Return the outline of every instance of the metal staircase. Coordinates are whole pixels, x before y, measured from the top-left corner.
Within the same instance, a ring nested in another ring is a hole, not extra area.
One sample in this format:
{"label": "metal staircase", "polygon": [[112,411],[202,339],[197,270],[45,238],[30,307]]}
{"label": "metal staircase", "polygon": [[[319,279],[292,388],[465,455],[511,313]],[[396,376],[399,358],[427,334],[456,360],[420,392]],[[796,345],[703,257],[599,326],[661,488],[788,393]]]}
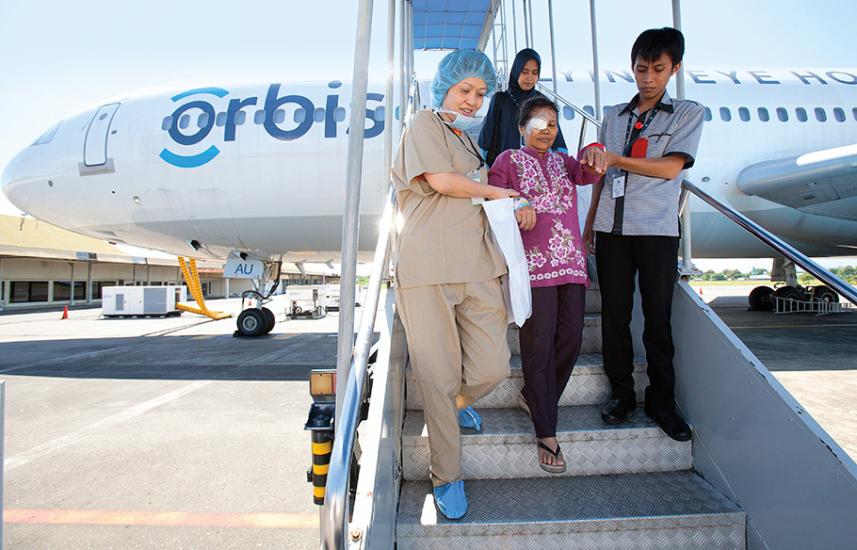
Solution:
{"label": "metal staircase", "polygon": [[[728,549],[745,548],[745,515],[740,509],[692,470],[692,443],[671,440],[642,413],[642,405],[626,424],[611,427],[601,421],[599,409],[609,397],[609,384],[601,364],[600,300],[597,289],[588,289],[582,352],[560,402],[558,437],[568,465],[567,473],[557,477],[539,469],[532,421],[515,403],[523,383],[517,329],[510,329],[511,373],[498,388],[475,404],[485,421],[483,434],[462,431],[462,465],[470,506],[464,519],[450,522],[436,511],[428,478],[429,448],[418,387],[407,372],[407,408],[401,442],[403,478],[396,529],[398,548],[432,549],[485,548],[673,548]],[[639,401],[647,382],[643,361],[635,369]]]}

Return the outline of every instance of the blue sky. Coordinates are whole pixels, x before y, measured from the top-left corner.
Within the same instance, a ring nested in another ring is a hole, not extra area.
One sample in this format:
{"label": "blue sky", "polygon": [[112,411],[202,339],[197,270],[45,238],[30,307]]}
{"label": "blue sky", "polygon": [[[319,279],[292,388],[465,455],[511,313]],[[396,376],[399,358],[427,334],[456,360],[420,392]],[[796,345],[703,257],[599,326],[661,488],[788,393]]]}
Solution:
{"label": "blue sky", "polygon": [[[0,91],[0,116],[4,130],[0,135],[0,167],[55,122],[110,97],[150,87],[181,88],[187,84],[340,79],[351,79],[357,1],[343,0],[225,2],[220,0],[121,2],[103,0],[61,1],[1,0],[0,5]],[[854,66],[857,36],[851,29],[857,17],[857,3],[822,0],[722,0],[715,2],[684,0],[682,7],[683,26],[687,39],[686,66]],[[626,68],[631,44],[641,29],[672,24],[670,0],[598,0],[599,44],[602,67]],[[554,0],[554,12],[559,68],[591,66],[588,0]],[[380,82],[385,73],[385,32],[387,0],[375,0],[371,70]],[[535,44],[549,68],[547,0],[533,0]],[[440,54],[430,52],[417,54],[416,67],[419,76],[430,76]],[[0,214],[15,211],[0,197]],[[519,48],[523,43],[523,33],[519,31]]]}

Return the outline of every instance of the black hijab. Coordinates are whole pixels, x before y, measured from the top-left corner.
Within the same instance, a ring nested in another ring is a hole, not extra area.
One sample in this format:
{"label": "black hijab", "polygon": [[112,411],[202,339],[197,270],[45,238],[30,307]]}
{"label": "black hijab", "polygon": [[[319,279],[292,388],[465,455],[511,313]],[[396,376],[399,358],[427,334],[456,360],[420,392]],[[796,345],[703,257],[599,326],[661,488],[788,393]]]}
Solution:
{"label": "black hijab", "polygon": [[536,94],[535,87],[527,92],[521,89],[518,82],[521,72],[528,61],[535,60],[541,70],[541,60],[539,55],[534,49],[526,48],[518,52],[515,58],[510,71],[510,77],[508,83],[508,94],[514,100],[518,107]]}

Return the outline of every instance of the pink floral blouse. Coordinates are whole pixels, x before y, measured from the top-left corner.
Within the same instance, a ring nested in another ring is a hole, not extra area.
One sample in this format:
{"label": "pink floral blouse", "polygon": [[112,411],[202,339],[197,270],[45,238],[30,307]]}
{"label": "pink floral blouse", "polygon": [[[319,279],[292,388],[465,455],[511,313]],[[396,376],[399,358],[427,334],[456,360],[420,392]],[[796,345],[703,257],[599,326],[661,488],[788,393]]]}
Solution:
{"label": "pink floral blouse", "polygon": [[577,160],[562,152],[550,152],[542,154],[529,147],[514,150],[506,150],[497,157],[489,172],[489,184],[500,187],[514,189],[529,200],[536,212],[537,222],[533,229],[521,233],[529,269],[531,287],[557,286],[564,284],[588,284],[586,264],[586,254],[583,248],[578,219],[576,185],[588,185],[598,181],[599,176],[585,171]]}

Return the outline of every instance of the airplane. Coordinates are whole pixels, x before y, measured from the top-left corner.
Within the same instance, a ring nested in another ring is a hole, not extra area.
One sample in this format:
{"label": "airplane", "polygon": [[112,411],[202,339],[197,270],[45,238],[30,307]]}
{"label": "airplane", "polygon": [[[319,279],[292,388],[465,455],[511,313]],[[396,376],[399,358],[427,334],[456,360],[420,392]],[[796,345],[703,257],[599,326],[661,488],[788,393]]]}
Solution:
{"label": "airplane", "polygon": [[[337,81],[201,87],[164,94],[126,97],[106,102],[57,123],[12,159],[2,176],[2,189],[12,203],[25,213],[66,229],[101,239],[200,258],[228,259],[228,271],[258,264],[263,299],[281,261],[335,262],[339,255],[345,192],[349,83]],[[846,256],[857,251],[857,68],[699,68],[686,68],[686,96],[706,106],[705,124],[696,162],[688,177],[721,202],[731,206],[813,257]],[[365,259],[374,247],[388,183],[388,170],[383,164],[383,133],[399,127],[385,128],[383,85],[370,85],[364,127],[365,142],[359,248]],[[691,200],[693,255],[698,258],[752,258],[772,256],[771,250],[699,200]],[[583,68],[560,71],[556,92],[592,114],[593,74]],[[601,94],[605,105],[627,101],[636,92],[631,72],[627,69],[601,71]],[[797,286],[794,266],[774,258],[774,273],[784,274],[787,284],[775,290],[780,296],[839,300],[827,286],[804,290]],[[238,332],[247,335],[261,334],[258,307],[246,309],[238,318]],[[578,134],[581,117],[566,105],[560,105],[560,124],[568,141]],[[753,309],[770,308],[772,289],[762,286],[749,296]],[[428,98],[428,81],[420,81],[421,98]],[[582,217],[589,200],[581,200]],[[552,84],[543,74],[542,86]]]}

